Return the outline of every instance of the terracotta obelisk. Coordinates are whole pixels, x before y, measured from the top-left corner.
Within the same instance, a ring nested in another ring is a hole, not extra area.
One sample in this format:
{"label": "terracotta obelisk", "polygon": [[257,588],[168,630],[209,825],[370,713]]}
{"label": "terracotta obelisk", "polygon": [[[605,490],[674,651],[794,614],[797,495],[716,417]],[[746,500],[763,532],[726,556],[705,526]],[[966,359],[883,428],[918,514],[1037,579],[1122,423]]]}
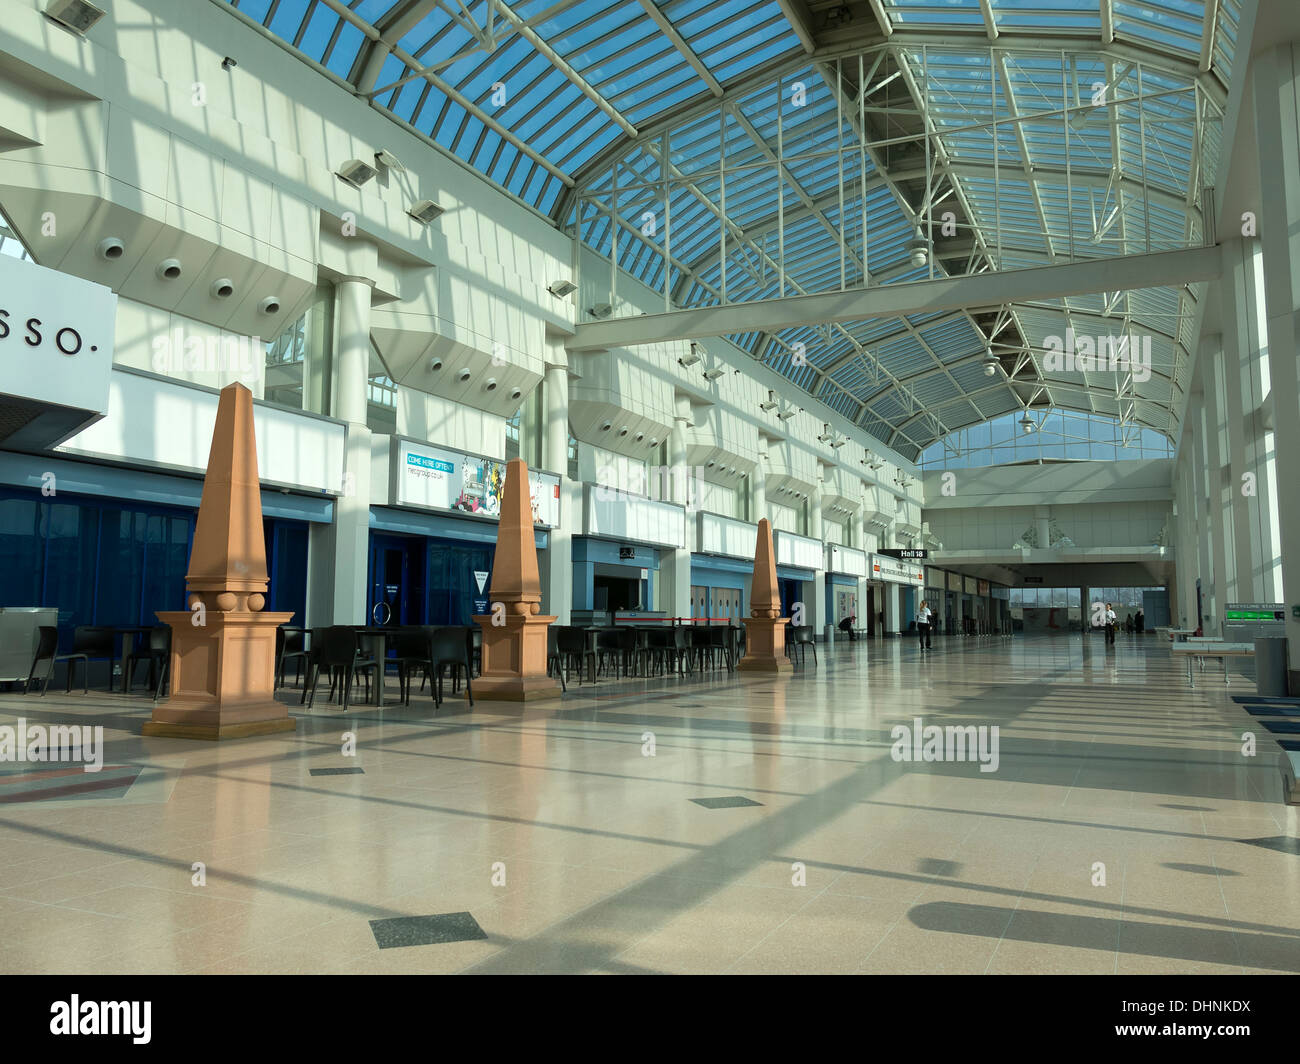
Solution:
{"label": "terracotta obelisk", "polygon": [[522,459],[513,459],[507,465],[489,595],[490,613],[472,618],[483,629],[482,677],[474,681],[473,696],[477,699],[523,702],[559,696],[558,682],[546,675],[548,629],[557,617],[540,615],[541,590],[527,468]]}
{"label": "terracotta obelisk", "polygon": [[780,616],[780,604],[771,526],[767,518],[759,520],[751,592],[751,617],[741,619],[746,628],[746,653],[736,667],[741,670],[781,673],[793,671],[793,664],[785,653],[786,619]]}
{"label": "terracotta obelisk", "polygon": [[157,612],[158,618],[172,628],[169,699],[154,708],[152,720],[143,726],[143,735],[213,740],[294,730],[296,722],[273,696],[277,628],[291,619],[292,613],[262,613],[268,584],[251,391],[237,382],[221,391],[187,576],[188,612]]}

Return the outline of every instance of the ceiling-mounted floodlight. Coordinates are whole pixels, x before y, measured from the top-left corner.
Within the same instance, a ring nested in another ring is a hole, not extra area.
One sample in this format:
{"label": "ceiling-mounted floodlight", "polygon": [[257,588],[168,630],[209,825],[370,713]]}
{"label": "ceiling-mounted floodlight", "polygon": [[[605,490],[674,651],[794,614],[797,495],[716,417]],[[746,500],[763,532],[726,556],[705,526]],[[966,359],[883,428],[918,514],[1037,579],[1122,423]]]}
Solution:
{"label": "ceiling-mounted floodlight", "polygon": [[839,439],[832,441],[831,446],[836,449],[843,447],[847,441],[843,439]]}
{"label": "ceiling-mounted floodlight", "polygon": [[700,346],[695,342],[690,342],[688,353],[679,360],[679,364],[688,367],[697,364],[701,359],[701,353]]}
{"label": "ceiling-mounted floodlight", "polygon": [[609,317],[612,313],[613,308],[611,303],[601,303],[595,305],[589,309],[589,313],[595,318],[602,319]]}
{"label": "ceiling-mounted floodlight", "polygon": [[83,37],[106,13],[94,5],[83,0],[51,0],[44,13],[51,20]]}
{"label": "ceiling-mounted floodlight", "polygon": [[707,380],[712,381],[716,380],[725,375],[725,370],[720,368],[715,368],[704,372],[704,376]]}
{"label": "ceiling-mounted floodlight", "polygon": [[983,371],[985,376],[991,377],[995,375],[1000,365],[1000,360],[988,347],[983,360]]}
{"label": "ceiling-mounted floodlight", "polygon": [[407,214],[422,225],[428,225],[444,213],[444,209],[433,200],[423,199],[411,205],[407,210]]}
{"label": "ceiling-mounted floodlight", "polygon": [[405,172],[405,168],[398,158],[391,152],[385,149],[381,149],[374,156],[377,163],[389,170],[396,172]]}
{"label": "ceiling-mounted floodlight", "polygon": [[564,298],[576,290],[578,286],[568,279],[561,279],[548,287],[548,291],[557,298]]}
{"label": "ceiling-mounted floodlight", "polygon": [[787,421],[793,417],[797,413],[793,410],[784,410],[777,414],[780,420]]}
{"label": "ceiling-mounted floodlight", "polygon": [[824,423],[823,429],[823,433],[816,438],[820,442],[827,442],[832,439],[832,435],[830,431],[830,427],[828,423]]}
{"label": "ceiling-mounted floodlight", "polygon": [[760,408],[764,411],[769,411],[777,407],[778,403],[775,399],[775,393],[773,390],[769,390],[768,395],[768,399],[766,402],[760,403]]}
{"label": "ceiling-mounted floodlight", "polygon": [[916,267],[923,267],[928,264],[931,247],[920,227],[918,227],[914,238],[908,243],[907,248],[912,265]]}
{"label": "ceiling-mounted floodlight", "polygon": [[336,176],[355,188],[360,188],[378,174],[376,168],[358,159],[349,159],[336,172]]}

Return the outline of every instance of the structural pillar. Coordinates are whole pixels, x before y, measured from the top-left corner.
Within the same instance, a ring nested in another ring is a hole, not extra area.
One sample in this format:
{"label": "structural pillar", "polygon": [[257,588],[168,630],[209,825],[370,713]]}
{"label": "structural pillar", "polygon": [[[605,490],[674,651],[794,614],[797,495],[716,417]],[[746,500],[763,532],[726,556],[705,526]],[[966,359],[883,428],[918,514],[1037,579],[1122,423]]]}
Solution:
{"label": "structural pillar", "polygon": [[369,560],[369,526],[371,450],[371,433],[367,426],[372,280],[351,276],[335,283],[337,319],[333,415],[346,423],[343,481],[334,505],[334,520],[331,525],[312,527],[309,555],[310,579],[316,592],[328,589],[328,594],[313,594],[314,624],[351,624],[370,623],[366,613]]}
{"label": "structural pillar", "polygon": [[672,490],[672,502],[687,509],[684,522],[686,541],[682,548],[660,549],[660,607],[671,618],[689,618],[692,614],[690,598],[691,578],[691,544],[694,534],[691,520],[694,486],[688,462],[685,431],[691,422],[689,400],[678,399],[676,415],[669,433],[668,452]]}
{"label": "structural pillar", "polygon": [[833,627],[827,615],[827,598],[823,523],[821,479],[819,475],[809,499],[809,537],[824,545],[818,557],[822,560],[822,566],[814,571],[812,601],[806,604],[811,616],[809,622],[813,628],[815,637],[819,632],[824,641],[831,642]]}
{"label": "structural pillar", "polygon": [[1300,41],[1292,41],[1252,57],[1256,140],[1258,148],[1261,216],[1258,227],[1262,252],[1272,415],[1278,484],[1290,486],[1277,497],[1280,556],[1291,693],[1300,692],[1300,491],[1294,489],[1300,481],[1300,188]]}
{"label": "structural pillar", "polygon": [[569,390],[567,355],[561,343],[549,339],[543,386],[545,421],[543,441],[543,468],[559,475],[561,491],[560,524],[550,531],[541,573],[543,610],[556,616],[558,625],[570,624],[573,600],[572,536],[581,531],[582,507],[580,485],[576,492],[568,476]]}

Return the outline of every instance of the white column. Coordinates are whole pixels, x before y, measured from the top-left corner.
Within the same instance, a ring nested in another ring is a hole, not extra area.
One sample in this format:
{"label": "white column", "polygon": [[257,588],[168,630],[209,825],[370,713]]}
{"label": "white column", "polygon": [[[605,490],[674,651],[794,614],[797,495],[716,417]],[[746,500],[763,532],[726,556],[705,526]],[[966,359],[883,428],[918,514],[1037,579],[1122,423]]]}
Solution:
{"label": "white column", "polygon": [[1274,433],[1264,423],[1269,384],[1267,329],[1259,270],[1263,267],[1259,244],[1254,240],[1234,239],[1224,245],[1224,275],[1220,285],[1222,318],[1228,371],[1226,382],[1229,409],[1237,413],[1228,424],[1236,500],[1233,510],[1236,549],[1243,590],[1249,573],[1249,595],[1242,591],[1242,598],[1262,602],[1282,601],[1280,559],[1278,555],[1277,492]]}
{"label": "white column", "polygon": [[1300,375],[1297,368],[1300,345],[1300,97],[1300,42],[1293,41],[1252,57],[1252,67],[1260,184],[1259,236],[1262,251],[1270,382],[1278,484],[1288,487],[1278,495],[1279,540],[1292,692],[1300,686],[1300,617],[1293,616],[1293,607],[1300,606],[1300,490],[1295,489],[1300,480]]}
{"label": "white column", "polygon": [[334,524],[312,528],[309,550],[309,577],[313,592],[310,624],[356,624],[370,621],[366,615],[369,544],[371,433],[367,426],[372,280],[350,277],[338,281],[335,286],[337,317],[334,358],[333,415],[347,423],[344,459],[344,482],[334,505]]}
{"label": "white column", "polygon": [[1050,507],[1040,506],[1035,508],[1034,518],[1037,537],[1038,548],[1044,550],[1051,548],[1050,533]]}
{"label": "white column", "polygon": [[688,507],[686,517],[687,546],[682,549],[660,549],[660,608],[671,617],[689,617],[691,613],[690,599],[691,577],[691,546],[695,534],[692,518],[694,511],[689,507],[692,484],[687,459],[685,430],[689,423],[689,405],[684,409],[679,408],[670,431],[668,443],[668,459],[671,470],[672,502]]}
{"label": "white column", "polygon": [[1224,468],[1227,463],[1227,413],[1224,400],[1224,357],[1220,336],[1212,334],[1204,338],[1200,356],[1206,429],[1208,518],[1218,609],[1222,615],[1227,603],[1238,599],[1235,561],[1231,538],[1231,512],[1234,501]]}
{"label": "white column", "polygon": [[827,643],[832,641],[833,625],[828,623],[827,616],[826,571],[824,567],[824,535],[821,482],[819,477],[809,497],[809,537],[823,544],[823,549],[819,555],[823,565],[814,571],[812,600],[808,605],[811,612],[811,619],[807,622],[814,628],[814,637],[820,632]]}
{"label": "white column", "polygon": [[540,563],[543,593],[542,612],[557,617],[556,624],[570,624],[573,594],[572,536],[581,532],[582,506],[581,485],[576,485],[568,479],[568,442],[569,436],[567,355],[560,343],[549,343],[543,386],[543,407],[545,414],[542,463],[545,469],[559,474],[561,479],[560,525],[550,531],[547,551]]}
{"label": "white column", "polygon": [[759,520],[768,516],[766,496],[766,467],[765,454],[760,454],[760,458],[750,479],[749,490],[749,519],[751,523],[757,524]]}

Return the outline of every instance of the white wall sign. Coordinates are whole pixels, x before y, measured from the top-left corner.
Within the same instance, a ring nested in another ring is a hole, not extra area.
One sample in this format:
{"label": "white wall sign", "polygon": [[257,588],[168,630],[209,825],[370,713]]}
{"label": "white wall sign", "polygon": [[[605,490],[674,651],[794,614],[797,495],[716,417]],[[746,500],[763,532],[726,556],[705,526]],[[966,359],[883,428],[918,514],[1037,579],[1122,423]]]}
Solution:
{"label": "white wall sign", "polygon": [[[396,451],[394,504],[442,510],[456,510],[499,520],[506,463],[403,440],[394,440]],[[556,475],[529,470],[529,478],[533,520],[535,525],[554,527],[559,525],[560,478]]]}
{"label": "white wall sign", "polygon": [[871,578],[892,583],[908,584],[921,587],[924,580],[923,567],[905,560],[891,558],[877,554],[871,555],[872,567]]}
{"label": "white wall sign", "polygon": [[701,512],[698,516],[698,544],[697,549],[700,553],[752,559],[757,541],[757,525],[711,513]]}
{"label": "white wall sign", "polygon": [[[203,472],[207,466],[220,395],[209,389],[200,388],[118,368],[110,373],[108,415],[74,436],[57,450],[68,453],[116,459],[165,468]],[[345,428],[338,423],[254,402],[254,416],[259,478],[262,482],[338,495],[342,482]]]}
{"label": "white wall sign", "polygon": [[822,569],[825,557],[823,544],[817,540],[782,531],[774,532],[775,542],[776,564],[817,571]]}
{"label": "white wall sign", "polygon": [[59,431],[41,445],[52,445],[66,438],[77,428],[107,412],[114,345],[117,297],[107,287],[9,256],[0,256],[0,394],[84,412],[85,416],[50,413],[50,418],[59,422]]}
{"label": "white wall sign", "polygon": [[867,557],[866,553],[857,549],[840,545],[828,544],[826,548],[826,569],[831,572],[863,577],[868,575],[867,570]]}
{"label": "white wall sign", "polygon": [[587,485],[585,489],[586,503],[585,534],[624,541],[633,541],[677,548],[685,548],[685,510],[679,506]]}

